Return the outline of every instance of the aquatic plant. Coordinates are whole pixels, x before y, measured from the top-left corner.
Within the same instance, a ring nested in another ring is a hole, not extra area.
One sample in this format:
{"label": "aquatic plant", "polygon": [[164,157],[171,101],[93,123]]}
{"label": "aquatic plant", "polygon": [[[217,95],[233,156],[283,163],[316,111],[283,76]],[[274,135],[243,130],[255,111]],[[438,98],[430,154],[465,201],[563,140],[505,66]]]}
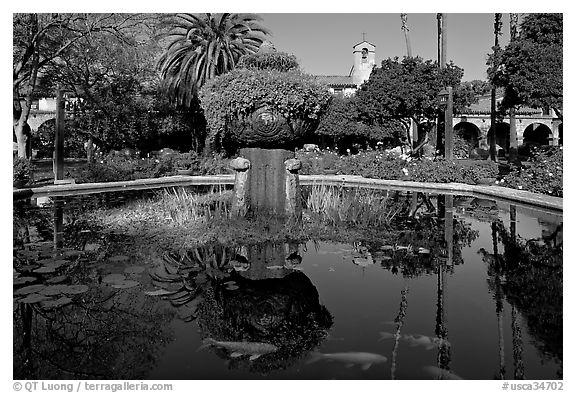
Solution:
{"label": "aquatic plant", "polygon": [[389,224],[391,220],[400,210],[399,206],[393,202],[391,198],[386,194],[372,190],[368,190],[357,188],[348,188],[322,185],[313,185],[307,199],[307,207],[310,213],[324,222],[334,225],[380,226]]}

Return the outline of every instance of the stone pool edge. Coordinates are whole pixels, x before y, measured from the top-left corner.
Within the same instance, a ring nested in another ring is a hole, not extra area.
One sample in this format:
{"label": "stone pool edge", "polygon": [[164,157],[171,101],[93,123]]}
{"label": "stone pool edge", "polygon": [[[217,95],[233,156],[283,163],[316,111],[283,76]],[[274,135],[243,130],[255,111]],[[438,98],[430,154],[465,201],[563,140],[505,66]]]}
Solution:
{"label": "stone pool edge", "polygon": [[[528,205],[563,211],[563,198],[533,193],[528,191],[488,185],[474,185],[459,183],[434,183],[365,178],[361,176],[343,175],[300,175],[300,184],[305,185],[323,184],[328,185],[352,185],[367,186],[371,188],[391,188],[395,190],[440,192],[449,192],[469,195],[486,196],[510,202],[519,202]],[[234,183],[234,175],[224,175],[190,176],[181,175],[156,178],[114,182],[49,185],[35,188],[13,189],[13,200],[37,196],[47,196],[89,194],[93,193],[168,187],[173,186],[204,185],[230,185]]]}

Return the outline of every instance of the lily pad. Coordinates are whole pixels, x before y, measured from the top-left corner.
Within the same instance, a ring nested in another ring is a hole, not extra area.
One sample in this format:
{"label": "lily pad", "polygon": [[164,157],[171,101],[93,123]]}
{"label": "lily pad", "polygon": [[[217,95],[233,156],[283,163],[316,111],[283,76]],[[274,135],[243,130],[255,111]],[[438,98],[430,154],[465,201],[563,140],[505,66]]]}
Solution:
{"label": "lily pad", "polygon": [[76,257],[84,254],[82,253],[84,252],[77,250],[70,249],[63,251],[62,254],[67,257]]}
{"label": "lily pad", "polygon": [[125,275],[121,274],[110,274],[104,277],[103,276],[102,282],[109,284],[116,284],[125,281],[126,279]]}
{"label": "lily pad", "polygon": [[129,256],[123,255],[117,255],[109,258],[108,259],[109,262],[113,262],[116,263],[121,262],[125,262],[129,260],[130,258]]}
{"label": "lily pad", "polygon": [[39,251],[33,250],[18,250],[17,253],[18,256],[30,259],[37,259],[39,256]]}
{"label": "lily pad", "polygon": [[136,281],[130,280],[126,280],[120,283],[116,283],[111,286],[114,288],[121,289],[125,289],[134,287],[140,285],[140,283]]}
{"label": "lily pad", "polygon": [[238,286],[234,285],[230,285],[228,286],[224,289],[231,290],[235,290],[239,288]]}
{"label": "lily pad", "polygon": [[159,296],[173,294],[176,292],[165,290],[167,289],[157,289],[159,290],[151,291],[147,291],[143,292],[147,295],[152,296]]}
{"label": "lily pad", "polygon": [[61,256],[56,256],[58,257],[53,257],[45,259],[41,259],[37,261],[39,263],[43,265],[56,264],[60,264],[60,265],[64,264],[68,262],[65,258]]}
{"label": "lily pad", "polygon": [[53,300],[41,301],[41,306],[46,309],[51,309],[61,307],[68,304],[72,302],[72,299],[71,299],[67,297],[60,297],[59,299]]}
{"label": "lily pad", "polygon": [[48,296],[54,296],[62,294],[64,289],[68,286],[65,285],[52,285],[54,286],[49,286],[42,290],[37,293]]}
{"label": "lily pad", "polygon": [[29,272],[34,270],[40,267],[40,265],[33,264],[31,265],[27,265],[21,266],[20,265],[19,270],[26,272]]}
{"label": "lily pad", "polygon": [[41,274],[49,273],[53,273],[57,270],[56,269],[55,267],[48,266],[44,266],[34,270],[35,273],[43,273]]}
{"label": "lily pad", "polygon": [[50,300],[50,298],[44,295],[36,293],[33,293],[20,300],[22,303],[31,304],[40,302],[48,300]]}
{"label": "lily pad", "polygon": [[86,252],[97,251],[100,249],[100,245],[97,243],[87,243],[86,245],[85,243],[84,250]]}
{"label": "lily pad", "polygon": [[128,274],[139,274],[144,272],[145,271],[145,267],[141,266],[130,266],[125,268],[124,272]]}
{"label": "lily pad", "polygon": [[62,288],[62,293],[65,294],[79,294],[87,292],[89,288],[87,285],[71,285],[67,286],[64,286],[64,288]]}
{"label": "lily pad", "polygon": [[58,284],[63,282],[67,280],[68,278],[68,276],[55,276],[57,277],[53,277],[45,281],[48,283],[51,284]]}
{"label": "lily pad", "polygon": [[14,292],[14,295],[18,296],[31,294],[32,293],[36,293],[46,288],[46,286],[42,284],[35,284],[37,285],[32,285],[24,287],[19,289]]}
{"label": "lily pad", "polygon": [[21,277],[14,278],[13,283],[13,285],[20,285],[25,283],[30,282],[36,281],[36,277],[23,276]]}

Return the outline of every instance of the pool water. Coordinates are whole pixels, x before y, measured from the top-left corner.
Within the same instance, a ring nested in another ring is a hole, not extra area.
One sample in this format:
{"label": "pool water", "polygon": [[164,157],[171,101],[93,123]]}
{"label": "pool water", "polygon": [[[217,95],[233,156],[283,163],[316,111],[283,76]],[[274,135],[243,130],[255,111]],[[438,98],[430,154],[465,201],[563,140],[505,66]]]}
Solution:
{"label": "pool water", "polygon": [[186,250],[143,252],[136,240],[121,233],[102,233],[75,227],[69,217],[78,213],[79,198],[64,198],[64,207],[51,201],[44,207],[22,205],[14,216],[15,237],[24,241],[14,246],[14,379],[25,379],[339,379],[562,379],[562,216],[555,213],[467,197],[431,195],[432,212],[411,212],[394,243],[383,233],[364,242],[312,240],[306,242],[264,243],[236,246],[213,244]]}

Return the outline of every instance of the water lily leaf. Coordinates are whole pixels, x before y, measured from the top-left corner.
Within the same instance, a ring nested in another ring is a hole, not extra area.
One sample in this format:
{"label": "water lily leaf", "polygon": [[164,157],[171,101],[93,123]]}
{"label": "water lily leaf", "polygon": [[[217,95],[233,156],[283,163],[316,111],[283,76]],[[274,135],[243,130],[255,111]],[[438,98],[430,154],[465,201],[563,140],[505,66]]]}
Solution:
{"label": "water lily leaf", "polygon": [[32,285],[24,287],[19,289],[14,292],[14,295],[18,296],[25,295],[38,292],[46,288],[46,286],[42,284],[35,284],[37,285]]}
{"label": "water lily leaf", "polygon": [[54,257],[45,259],[41,259],[37,261],[39,263],[46,266],[47,265],[57,264],[62,265],[68,262],[68,261],[61,256],[59,257]]}
{"label": "water lily leaf", "polygon": [[157,289],[159,290],[151,291],[147,291],[143,292],[147,295],[152,296],[159,296],[173,294],[176,292],[165,290],[167,289]]}
{"label": "water lily leaf", "polygon": [[21,276],[23,277],[18,277],[14,278],[13,283],[13,285],[20,285],[25,283],[30,282],[36,281],[36,277]]}
{"label": "water lily leaf", "polygon": [[41,266],[39,265],[24,265],[19,267],[18,270],[22,270],[24,272],[30,272],[35,269],[37,269]]}
{"label": "water lily leaf", "polygon": [[86,243],[84,247],[84,251],[87,252],[97,251],[100,249],[100,245],[97,243]]}
{"label": "water lily leaf", "polygon": [[390,245],[384,245],[380,247],[380,250],[385,250],[383,251],[390,250],[394,250],[394,246]]}
{"label": "water lily leaf", "polygon": [[54,286],[49,286],[42,290],[37,293],[48,296],[54,296],[64,293],[62,292],[67,286],[65,285],[52,285]]}
{"label": "water lily leaf", "polygon": [[118,256],[113,256],[109,258],[108,259],[109,262],[117,263],[120,262],[125,262],[129,260],[130,258],[129,256],[123,255],[116,255]]}
{"label": "water lily leaf", "polygon": [[22,303],[31,304],[40,302],[48,300],[50,300],[50,298],[44,295],[42,295],[37,293],[33,293],[20,300]]}
{"label": "water lily leaf", "polygon": [[126,277],[122,274],[110,274],[104,277],[103,276],[102,282],[109,284],[115,284],[120,283],[126,280]]}
{"label": "water lily leaf", "polygon": [[67,280],[68,278],[68,276],[55,276],[57,277],[53,277],[45,281],[48,283],[51,284],[58,284]]}
{"label": "water lily leaf", "polygon": [[124,271],[125,273],[130,274],[139,274],[144,272],[145,271],[145,267],[141,266],[128,266]]}
{"label": "water lily leaf", "polygon": [[224,289],[231,290],[237,290],[239,287],[235,285],[231,285],[229,286],[228,286]]}
{"label": "water lily leaf", "polygon": [[127,280],[120,283],[116,283],[111,286],[114,288],[121,289],[125,289],[134,287],[140,285],[140,283],[136,281],[131,280]]}
{"label": "water lily leaf", "polygon": [[64,286],[64,288],[62,288],[62,293],[65,294],[79,294],[87,292],[90,288],[86,285],[71,285],[67,286]]}
{"label": "water lily leaf", "polygon": [[20,250],[17,252],[17,256],[22,257],[28,259],[34,259],[34,260],[39,258],[39,254],[41,254],[37,251],[27,250]]}
{"label": "water lily leaf", "polygon": [[59,299],[53,300],[42,301],[40,305],[45,309],[52,309],[64,306],[72,302],[72,299],[71,299],[67,297],[60,297]]}
{"label": "water lily leaf", "polygon": [[52,248],[54,245],[53,241],[41,241],[37,242],[33,242],[26,245],[32,248],[43,248],[47,249],[48,248]]}
{"label": "water lily leaf", "polygon": [[84,254],[83,252],[78,250],[69,249],[64,251],[61,254],[67,257],[76,257]]}
{"label": "water lily leaf", "polygon": [[44,266],[34,270],[35,273],[53,273],[56,271],[56,267]]}

